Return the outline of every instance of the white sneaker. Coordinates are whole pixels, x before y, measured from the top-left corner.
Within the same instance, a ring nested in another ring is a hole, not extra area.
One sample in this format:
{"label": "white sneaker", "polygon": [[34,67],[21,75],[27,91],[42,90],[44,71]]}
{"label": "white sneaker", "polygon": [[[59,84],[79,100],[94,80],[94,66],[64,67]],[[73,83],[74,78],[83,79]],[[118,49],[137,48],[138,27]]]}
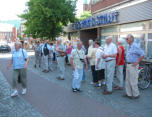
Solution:
{"label": "white sneaker", "polygon": [[11,97],[13,97],[18,96],[18,92],[19,91],[15,90],[14,91],[11,95]]}
{"label": "white sneaker", "polygon": [[25,87],[22,91],[22,95],[25,95],[27,91],[27,89]]}
{"label": "white sneaker", "polygon": [[103,85],[100,83],[99,82],[98,87],[101,87]]}

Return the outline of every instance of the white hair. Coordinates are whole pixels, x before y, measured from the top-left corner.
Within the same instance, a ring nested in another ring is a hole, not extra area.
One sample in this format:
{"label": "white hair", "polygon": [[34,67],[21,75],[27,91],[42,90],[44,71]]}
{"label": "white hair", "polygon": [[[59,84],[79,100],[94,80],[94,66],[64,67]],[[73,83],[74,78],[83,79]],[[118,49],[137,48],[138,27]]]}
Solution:
{"label": "white hair", "polygon": [[93,39],[92,41],[90,38],[89,43],[93,44]]}
{"label": "white hair", "polygon": [[62,41],[61,37],[59,37],[55,40],[62,42]]}
{"label": "white hair", "polygon": [[23,44],[20,42],[15,42],[15,45],[20,46]]}
{"label": "white hair", "polygon": [[108,39],[111,39],[112,41],[113,37],[111,36],[106,37],[106,41]]}
{"label": "white hair", "polygon": [[118,39],[118,42],[123,43],[124,43],[124,40],[122,39]]}

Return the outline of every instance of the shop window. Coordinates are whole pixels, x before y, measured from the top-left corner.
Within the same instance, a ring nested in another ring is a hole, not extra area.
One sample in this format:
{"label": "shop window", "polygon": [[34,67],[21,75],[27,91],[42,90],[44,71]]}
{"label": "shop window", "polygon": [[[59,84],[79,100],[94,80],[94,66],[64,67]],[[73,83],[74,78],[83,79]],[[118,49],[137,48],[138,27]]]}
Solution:
{"label": "shop window", "polygon": [[152,29],[152,21],[150,21],[149,28]]}
{"label": "shop window", "polygon": [[101,29],[101,34],[108,33],[112,33],[117,32],[117,26],[107,26],[109,27],[105,27]]}
{"label": "shop window", "polygon": [[[134,43],[135,43],[139,46],[145,51],[145,34],[138,34],[140,33],[132,35],[134,36]],[[128,47],[128,42],[127,44],[126,38],[127,34],[125,35],[120,35],[120,38],[123,39],[124,39],[124,41],[123,45],[126,51],[127,51]]]}
{"label": "shop window", "polygon": [[120,32],[125,32],[138,31],[144,30],[146,26],[146,23],[144,22],[139,22],[137,23],[128,24],[122,25],[120,27]]}
{"label": "shop window", "polygon": [[[103,48],[106,44],[106,37],[109,37],[107,36],[102,36],[101,39],[101,46],[103,46]],[[112,37],[113,39],[112,38],[113,43],[117,44],[118,35],[112,35]]]}
{"label": "shop window", "polygon": [[147,56],[148,58],[152,58],[152,33],[149,33],[148,36],[148,46],[147,50],[148,48],[147,52]]}

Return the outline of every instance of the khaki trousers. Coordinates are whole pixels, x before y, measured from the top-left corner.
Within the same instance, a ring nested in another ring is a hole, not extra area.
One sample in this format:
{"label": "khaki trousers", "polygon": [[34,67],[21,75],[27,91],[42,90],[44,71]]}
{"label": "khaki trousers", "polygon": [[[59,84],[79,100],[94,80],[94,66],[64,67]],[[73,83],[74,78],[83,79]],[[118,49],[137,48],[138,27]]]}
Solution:
{"label": "khaki trousers", "polygon": [[127,64],[126,75],[126,79],[125,84],[126,94],[129,96],[136,96],[134,97],[139,96],[138,81],[138,69],[139,65],[138,65],[135,67],[132,66],[132,64]]}
{"label": "khaki trousers", "polygon": [[12,81],[13,88],[17,88],[18,81],[18,77],[20,74],[21,84],[24,89],[25,88],[27,87],[27,78],[25,77],[27,77],[26,73],[27,75],[26,71],[27,70],[23,68],[21,69],[14,69],[13,72],[13,83]]}

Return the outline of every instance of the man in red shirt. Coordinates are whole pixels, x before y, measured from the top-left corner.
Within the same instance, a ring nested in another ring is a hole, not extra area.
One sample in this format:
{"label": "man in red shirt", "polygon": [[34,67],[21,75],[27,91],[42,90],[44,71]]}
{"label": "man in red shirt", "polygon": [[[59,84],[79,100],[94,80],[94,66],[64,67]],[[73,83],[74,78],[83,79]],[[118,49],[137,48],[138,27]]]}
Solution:
{"label": "man in red shirt", "polygon": [[122,46],[123,40],[121,39],[118,40],[118,44],[117,53],[118,51],[116,58],[116,78],[117,82],[115,83],[117,83],[115,87],[113,88],[116,90],[121,90],[123,87],[123,81],[124,77],[123,73],[124,61],[124,57],[125,51],[123,45]]}

